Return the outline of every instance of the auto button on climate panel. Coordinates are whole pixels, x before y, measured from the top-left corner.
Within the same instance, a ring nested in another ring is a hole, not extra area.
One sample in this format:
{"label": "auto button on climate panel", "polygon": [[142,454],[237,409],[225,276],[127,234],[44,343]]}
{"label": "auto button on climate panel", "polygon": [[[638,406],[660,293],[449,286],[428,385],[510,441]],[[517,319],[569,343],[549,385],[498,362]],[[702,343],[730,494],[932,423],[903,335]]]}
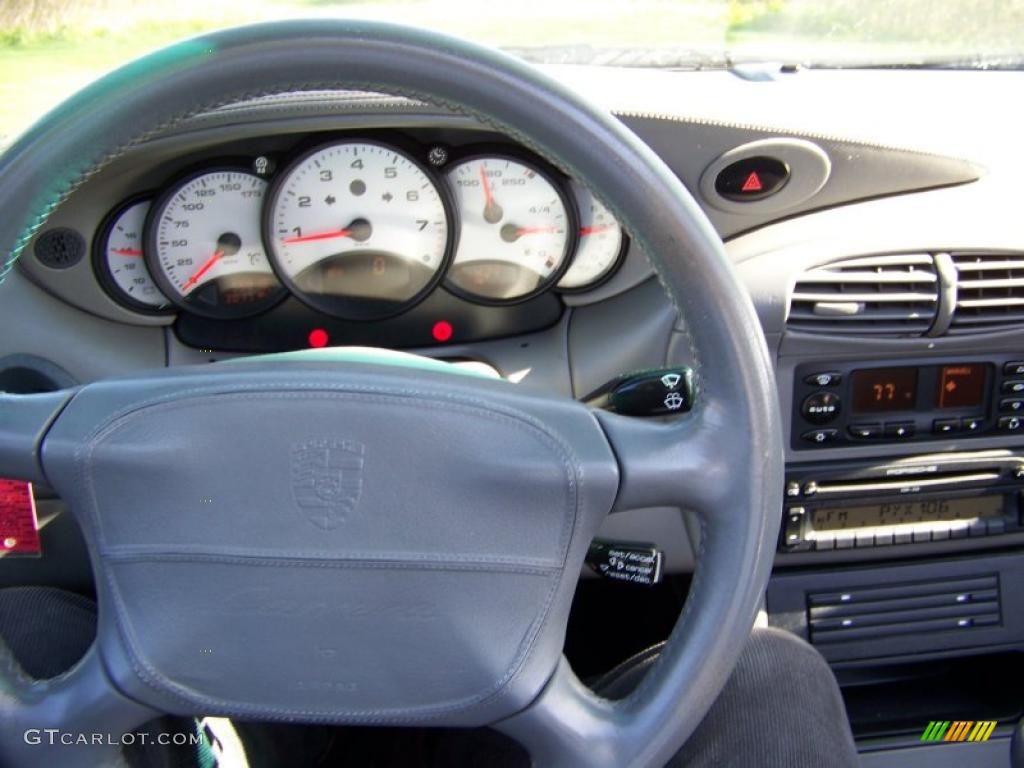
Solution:
{"label": "auto button on climate panel", "polygon": [[820,391],[809,395],[803,402],[801,409],[802,414],[807,421],[816,424],[826,424],[835,419],[840,414],[841,402],[839,396],[832,392]]}

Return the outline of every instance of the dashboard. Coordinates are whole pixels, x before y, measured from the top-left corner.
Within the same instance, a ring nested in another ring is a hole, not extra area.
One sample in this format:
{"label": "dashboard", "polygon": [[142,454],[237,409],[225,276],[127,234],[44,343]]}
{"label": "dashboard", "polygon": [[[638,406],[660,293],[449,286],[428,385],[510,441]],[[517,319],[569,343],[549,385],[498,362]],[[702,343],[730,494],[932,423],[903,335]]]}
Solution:
{"label": "dashboard", "polygon": [[[590,291],[606,281],[622,263],[628,241],[614,216],[582,185],[570,180],[542,159],[510,143],[481,142],[476,134],[463,131],[433,143],[414,130],[303,134],[283,146],[255,141],[252,153],[200,159],[182,158],[155,189],[133,190],[106,213],[93,238],[91,266],[97,282],[110,300],[129,312],[157,317],[175,315],[178,338],[199,348],[254,352],[280,351],[305,344],[315,347],[387,336],[389,346],[468,341],[543,328],[558,320],[558,295]],[[392,321],[367,334],[366,322]]]}
{"label": "dashboard", "polygon": [[[825,583],[874,588],[880,580],[927,581],[951,566],[991,574],[994,553],[1012,553],[1004,575],[1019,567],[1024,442],[1024,219],[1019,215],[1023,168],[1009,93],[1019,92],[1021,75],[999,72],[795,71],[682,72],[551,66],[551,74],[613,112],[664,159],[702,206],[755,306],[775,365],[788,469],[782,531],[768,607],[771,620],[811,637],[807,600]],[[0,291],[0,388],[34,392],[148,369],[217,361],[240,355],[339,345],[379,346],[488,367],[518,384],[583,399],[623,373],[691,363],[686,320],[677,317],[636,242],[579,178],[491,127],[433,106],[379,94],[315,92],[267,97],[206,112],[132,147],[75,189],[50,217]],[[644,509],[613,516],[601,535],[664,546],[666,572],[692,572],[700,531],[676,510]],[[830,659],[862,658],[897,653],[921,640],[908,630],[895,645],[859,640],[829,645]],[[953,643],[1024,642],[1024,627],[1003,619]]]}

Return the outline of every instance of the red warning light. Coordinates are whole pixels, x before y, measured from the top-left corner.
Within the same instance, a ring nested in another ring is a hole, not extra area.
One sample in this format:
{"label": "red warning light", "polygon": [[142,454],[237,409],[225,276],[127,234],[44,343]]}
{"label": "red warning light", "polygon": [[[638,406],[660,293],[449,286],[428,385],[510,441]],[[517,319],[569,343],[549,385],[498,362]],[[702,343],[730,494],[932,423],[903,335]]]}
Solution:
{"label": "red warning light", "polygon": [[747,192],[758,192],[763,191],[763,185],[759,175],[756,171],[751,171],[742,186],[740,191]]}
{"label": "red warning light", "polygon": [[453,326],[449,322],[442,320],[435,322],[432,328],[432,337],[438,342],[447,342],[453,337]]}
{"label": "red warning light", "polygon": [[308,333],[308,343],[311,348],[322,348],[327,346],[329,342],[329,335],[325,329],[321,328],[315,328]]}

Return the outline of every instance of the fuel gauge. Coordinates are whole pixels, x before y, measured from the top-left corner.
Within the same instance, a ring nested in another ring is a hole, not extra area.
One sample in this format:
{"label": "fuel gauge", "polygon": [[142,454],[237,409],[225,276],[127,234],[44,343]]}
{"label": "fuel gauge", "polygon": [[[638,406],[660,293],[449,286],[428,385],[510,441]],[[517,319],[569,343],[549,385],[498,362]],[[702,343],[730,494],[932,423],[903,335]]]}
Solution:
{"label": "fuel gauge", "polygon": [[152,201],[148,196],[127,201],[112,212],[100,228],[93,252],[93,263],[95,272],[102,286],[115,301],[133,310],[152,313],[170,310],[171,304],[155,283],[145,263],[143,245],[143,225]]}

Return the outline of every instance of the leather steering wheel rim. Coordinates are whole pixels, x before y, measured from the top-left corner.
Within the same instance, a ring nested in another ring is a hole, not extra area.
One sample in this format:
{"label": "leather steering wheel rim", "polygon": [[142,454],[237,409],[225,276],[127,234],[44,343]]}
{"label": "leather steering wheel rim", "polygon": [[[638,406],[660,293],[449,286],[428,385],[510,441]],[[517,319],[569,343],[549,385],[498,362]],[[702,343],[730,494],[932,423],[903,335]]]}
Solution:
{"label": "leather steering wheel rim", "polygon": [[[219,32],[151,54],[96,82],[40,121],[0,158],[0,239],[7,272],[54,209],[97,170],[143,140],[191,116],[231,102],[287,91],[355,88],[408,97],[471,116],[526,145],[596,192],[650,260],[690,337],[698,387],[694,411],[669,423],[649,423],[601,412],[586,416],[597,428],[573,448],[585,464],[590,443],[606,439],[618,467],[608,505],[622,510],[669,504],[694,510],[702,530],[697,570],[686,606],[653,671],[630,697],[613,703],[596,697],[577,680],[564,660],[533,667],[529,703],[492,723],[522,742],[540,765],[662,765],[698,726],[730,673],[753,624],[770,571],[779,522],[783,472],[780,418],[771,362],[752,303],[738,281],[716,233],[688,191],[655,154],[619,122],[532,67],[499,52],[432,33],[383,24],[318,20],[267,24]],[[104,614],[118,611],[101,597],[100,641],[77,667],[58,680],[42,683],[25,680],[4,648],[0,666],[0,755],[27,764],[44,761],[43,752],[26,747],[21,731],[42,722],[83,731],[130,727],[163,708],[163,700],[118,666],[114,623],[104,629]],[[89,388],[45,396],[0,396],[0,475],[52,482],[64,472],[62,423],[75,421],[109,389],[90,400]],[[590,527],[577,529],[565,563],[578,566]],[[544,411],[519,395],[501,395],[518,409]],[[578,407],[561,435],[584,432]],[[95,562],[99,557],[96,538],[89,541]],[[83,751],[86,764],[97,754]]]}

